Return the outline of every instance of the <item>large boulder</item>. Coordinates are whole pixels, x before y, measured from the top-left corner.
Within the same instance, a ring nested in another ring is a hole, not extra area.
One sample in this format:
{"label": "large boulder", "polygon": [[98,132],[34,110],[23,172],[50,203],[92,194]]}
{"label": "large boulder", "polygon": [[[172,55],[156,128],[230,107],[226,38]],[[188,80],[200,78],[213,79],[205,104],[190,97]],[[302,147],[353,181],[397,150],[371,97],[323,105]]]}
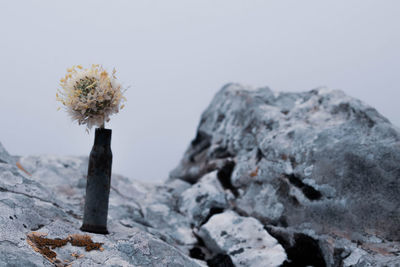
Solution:
{"label": "large boulder", "polygon": [[[366,254],[357,253],[359,264],[368,253],[369,261],[376,255],[396,256],[393,242],[400,241],[400,131],[373,108],[337,90],[319,89],[301,93],[275,93],[267,88],[254,89],[236,84],[229,84],[219,91],[202,115],[195,139],[190,144],[181,162],[170,174],[170,180],[179,179],[195,184],[207,173],[217,170],[223,186],[235,196],[229,207],[243,216],[254,217],[264,224],[291,252],[287,264],[296,257],[296,244],[307,243],[306,247],[323,258],[323,264],[342,264],[345,258],[355,253],[350,245],[344,245],[346,239],[352,244],[361,244]],[[376,246],[380,249],[366,249]]]}

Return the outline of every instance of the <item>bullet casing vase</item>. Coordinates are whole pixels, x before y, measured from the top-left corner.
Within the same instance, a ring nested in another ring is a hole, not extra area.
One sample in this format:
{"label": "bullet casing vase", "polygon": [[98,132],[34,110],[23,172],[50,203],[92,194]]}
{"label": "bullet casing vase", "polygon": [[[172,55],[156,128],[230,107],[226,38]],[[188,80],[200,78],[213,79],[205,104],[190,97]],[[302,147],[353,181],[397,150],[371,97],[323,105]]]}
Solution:
{"label": "bullet casing vase", "polygon": [[83,225],[80,229],[83,231],[102,234],[108,234],[107,225],[107,221],[109,198],[111,178],[112,161],[111,140],[112,129],[97,128],[95,131],[95,140],[90,155],[89,160],[87,180],[85,202],[83,221]]}

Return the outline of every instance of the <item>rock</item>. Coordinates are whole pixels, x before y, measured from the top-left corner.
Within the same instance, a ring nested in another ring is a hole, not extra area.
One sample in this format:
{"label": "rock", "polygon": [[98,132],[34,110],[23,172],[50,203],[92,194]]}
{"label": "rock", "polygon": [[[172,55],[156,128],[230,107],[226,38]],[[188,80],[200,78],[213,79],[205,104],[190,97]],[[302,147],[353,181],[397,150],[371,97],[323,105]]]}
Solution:
{"label": "rock", "polygon": [[199,235],[209,249],[221,255],[229,255],[232,261],[235,266],[266,266],[264,267],[280,266],[286,259],[286,254],[282,246],[265,230],[260,222],[253,218],[241,217],[231,210],[226,212],[212,216],[209,221],[200,228]]}
{"label": "rock", "polygon": [[[373,108],[339,91],[319,89],[301,93],[275,93],[267,88],[253,89],[236,84],[224,86],[203,114],[195,137],[186,151],[180,164],[173,170],[165,183],[146,184],[116,174],[112,175],[108,223],[109,235],[90,235],[97,248],[91,251],[65,243],[77,234],[85,234],[78,229],[81,225],[88,162],[86,157],[47,156],[11,156],[0,144],[0,266],[148,266],[296,266],[356,266],[400,266],[400,131]],[[52,251],[41,250],[32,241],[36,234],[60,245]]]}
{"label": "rock", "polygon": [[[226,175],[224,188],[236,193],[234,199],[229,202],[231,208],[242,215],[257,218],[264,226],[275,226],[290,229],[294,233],[303,234],[313,239],[321,249],[325,265],[342,264],[348,254],[341,254],[343,240],[347,240],[352,244],[367,244],[371,238],[377,238],[386,243],[392,241],[397,244],[400,240],[400,131],[373,108],[339,91],[321,88],[301,93],[275,93],[267,88],[254,89],[236,84],[229,84],[220,90],[202,115],[196,136],[189,146],[180,163],[170,174],[170,180],[180,179],[194,184],[206,174],[216,170],[222,171],[233,162],[233,169]],[[382,256],[389,260],[398,255],[387,248],[382,251],[364,249],[366,264],[376,264]],[[334,244],[325,250],[322,240],[328,236]],[[357,254],[352,246],[347,246],[351,253]]]}
{"label": "rock", "polygon": [[199,182],[182,192],[179,201],[179,210],[183,213],[189,215],[193,223],[198,226],[205,222],[211,215],[220,212],[218,211],[222,212],[224,208],[229,207],[225,196],[224,190],[218,180],[216,170],[206,175],[199,180]]}
{"label": "rock", "polygon": [[284,211],[284,205],[278,201],[278,196],[276,191],[274,187],[270,184],[263,184],[259,185],[254,183],[249,185],[249,186],[240,199],[238,199],[236,205],[238,210],[244,213],[251,211],[254,216],[260,218],[266,217],[272,221],[279,221]]}
{"label": "rock", "polygon": [[[44,258],[41,254],[35,251],[28,243],[27,235],[34,232],[47,234],[46,238],[59,238],[63,239],[72,234],[87,234],[79,230],[82,220],[87,162],[87,158],[51,156],[29,156],[19,158],[19,163],[30,175],[14,165],[0,162],[0,266],[66,266],[70,263],[74,266],[196,266],[204,266],[203,262],[192,259],[187,256],[189,248],[198,240],[194,237],[188,221],[185,217],[174,211],[169,203],[176,201],[168,191],[170,188],[161,184],[153,186],[131,181],[123,176],[113,175],[110,202],[108,225],[110,231],[109,235],[90,234],[94,242],[103,243],[104,251],[92,251],[88,252],[83,248],[68,245],[56,249],[57,257],[52,263]],[[70,255],[79,255],[75,257]]]}
{"label": "rock", "polygon": [[0,142],[0,163],[7,163],[11,164],[15,163],[15,158],[12,157],[6,150]]}

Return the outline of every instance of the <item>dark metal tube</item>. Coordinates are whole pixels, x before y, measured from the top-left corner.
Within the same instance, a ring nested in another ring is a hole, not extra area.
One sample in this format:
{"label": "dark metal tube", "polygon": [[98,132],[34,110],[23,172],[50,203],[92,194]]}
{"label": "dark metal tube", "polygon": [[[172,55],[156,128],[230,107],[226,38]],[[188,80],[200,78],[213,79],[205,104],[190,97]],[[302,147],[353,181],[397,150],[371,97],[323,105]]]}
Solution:
{"label": "dark metal tube", "polygon": [[107,225],[108,208],[110,188],[112,163],[111,139],[112,129],[96,128],[95,133],[95,140],[90,155],[89,160],[87,181],[84,214],[82,227],[80,229],[83,231],[102,234],[108,234]]}

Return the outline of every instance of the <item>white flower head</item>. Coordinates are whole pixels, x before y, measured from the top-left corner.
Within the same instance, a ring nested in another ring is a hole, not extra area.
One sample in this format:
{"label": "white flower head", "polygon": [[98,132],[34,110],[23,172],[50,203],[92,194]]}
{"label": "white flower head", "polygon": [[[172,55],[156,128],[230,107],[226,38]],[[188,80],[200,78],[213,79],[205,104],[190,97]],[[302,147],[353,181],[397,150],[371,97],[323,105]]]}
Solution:
{"label": "white flower head", "polygon": [[88,130],[93,126],[104,127],[104,123],[110,120],[110,115],[117,113],[124,107],[123,102],[127,100],[123,95],[124,91],[122,91],[121,85],[118,81],[115,75],[115,68],[111,75],[100,65],[94,64],[89,68],[85,69],[80,65],[67,69],[67,74],[60,81],[61,88],[56,95],[58,101],[62,103],[74,121],[76,121],[80,124],[86,124]]}

